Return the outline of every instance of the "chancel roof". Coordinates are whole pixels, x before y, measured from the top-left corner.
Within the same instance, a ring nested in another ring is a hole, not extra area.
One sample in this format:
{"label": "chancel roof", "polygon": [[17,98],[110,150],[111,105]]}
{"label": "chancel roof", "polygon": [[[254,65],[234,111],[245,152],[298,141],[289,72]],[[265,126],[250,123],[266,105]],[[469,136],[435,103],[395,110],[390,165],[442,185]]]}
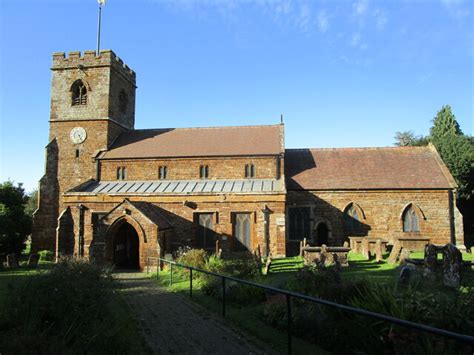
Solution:
{"label": "chancel roof", "polygon": [[276,155],[284,152],[283,139],[283,125],[269,125],[265,126],[248,126],[226,127],[158,129],[142,130],[133,130],[122,133],[113,144],[111,148],[100,157],[102,159],[160,158],[173,157],[233,156]]}
{"label": "chancel roof", "polygon": [[301,190],[376,189],[443,189],[456,187],[455,182],[433,146],[425,147],[397,147],[375,148],[344,148],[322,149],[286,149],[285,154],[285,172],[288,190]]}

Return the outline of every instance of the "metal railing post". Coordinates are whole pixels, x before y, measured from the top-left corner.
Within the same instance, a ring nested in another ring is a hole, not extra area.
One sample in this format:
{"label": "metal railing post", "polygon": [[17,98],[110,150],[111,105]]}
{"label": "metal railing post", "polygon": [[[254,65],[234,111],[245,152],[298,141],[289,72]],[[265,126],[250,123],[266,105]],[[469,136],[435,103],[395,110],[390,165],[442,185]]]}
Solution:
{"label": "metal railing post", "polygon": [[193,286],[192,281],[193,283],[193,270],[194,269],[190,268],[190,298],[192,298],[192,294]]}
{"label": "metal railing post", "polygon": [[170,284],[168,285],[172,286],[173,282],[173,264],[170,263]]}
{"label": "metal railing post", "polygon": [[225,285],[225,281],[226,279],[223,275],[222,280],[222,314],[225,319],[226,298]]}
{"label": "metal railing post", "polygon": [[287,342],[288,350],[288,354],[291,354],[292,352],[292,338],[291,334],[292,324],[291,306],[291,302],[290,295],[288,294],[286,294],[287,312],[287,333],[288,337]]}

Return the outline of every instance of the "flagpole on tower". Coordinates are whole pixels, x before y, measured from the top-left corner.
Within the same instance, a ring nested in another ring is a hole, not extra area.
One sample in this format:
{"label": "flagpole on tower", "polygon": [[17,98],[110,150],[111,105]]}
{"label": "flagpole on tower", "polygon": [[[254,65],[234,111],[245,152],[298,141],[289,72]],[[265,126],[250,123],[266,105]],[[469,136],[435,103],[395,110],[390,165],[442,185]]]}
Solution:
{"label": "flagpole on tower", "polygon": [[102,6],[106,5],[105,4],[105,0],[98,0],[99,7],[98,12],[98,22],[97,41],[97,55],[100,55],[100,42],[101,24],[101,14]]}

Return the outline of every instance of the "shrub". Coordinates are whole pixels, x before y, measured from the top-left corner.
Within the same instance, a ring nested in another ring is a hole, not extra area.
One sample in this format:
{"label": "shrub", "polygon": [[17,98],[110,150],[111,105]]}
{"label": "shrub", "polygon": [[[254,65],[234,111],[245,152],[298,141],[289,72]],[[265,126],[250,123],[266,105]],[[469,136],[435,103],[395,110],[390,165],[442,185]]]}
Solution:
{"label": "shrub", "polygon": [[185,265],[194,267],[202,269],[206,263],[207,259],[207,254],[205,250],[201,249],[190,249],[189,251],[183,252],[178,256],[176,260],[177,262]]}
{"label": "shrub", "polygon": [[68,260],[62,260],[49,271],[32,276],[27,281],[13,284],[5,297],[1,299],[0,310],[0,341],[3,353],[112,353],[125,353],[131,351],[131,345],[127,343],[127,338],[122,336],[121,331],[128,326],[129,319],[121,319],[113,308],[114,300],[111,278],[98,267],[87,262]]}
{"label": "shrub", "polygon": [[51,251],[47,250],[43,250],[38,252],[41,261],[54,261],[54,253]]}

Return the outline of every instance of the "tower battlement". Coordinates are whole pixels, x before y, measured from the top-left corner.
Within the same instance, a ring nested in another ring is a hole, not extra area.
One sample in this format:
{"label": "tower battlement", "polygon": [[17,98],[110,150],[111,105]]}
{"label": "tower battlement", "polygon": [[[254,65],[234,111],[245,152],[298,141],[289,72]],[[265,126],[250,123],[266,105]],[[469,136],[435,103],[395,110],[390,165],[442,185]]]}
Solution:
{"label": "tower battlement", "polygon": [[99,67],[110,66],[125,76],[135,84],[136,78],[136,73],[125,64],[122,59],[115,54],[112,50],[101,50],[99,55],[96,55],[96,51],[92,50],[86,50],[83,54],[79,51],[69,52],[67,56],[66,56],[65,52],[57,52],[53,53],[53,61],[52,70],[61,70],[63,69]]}

